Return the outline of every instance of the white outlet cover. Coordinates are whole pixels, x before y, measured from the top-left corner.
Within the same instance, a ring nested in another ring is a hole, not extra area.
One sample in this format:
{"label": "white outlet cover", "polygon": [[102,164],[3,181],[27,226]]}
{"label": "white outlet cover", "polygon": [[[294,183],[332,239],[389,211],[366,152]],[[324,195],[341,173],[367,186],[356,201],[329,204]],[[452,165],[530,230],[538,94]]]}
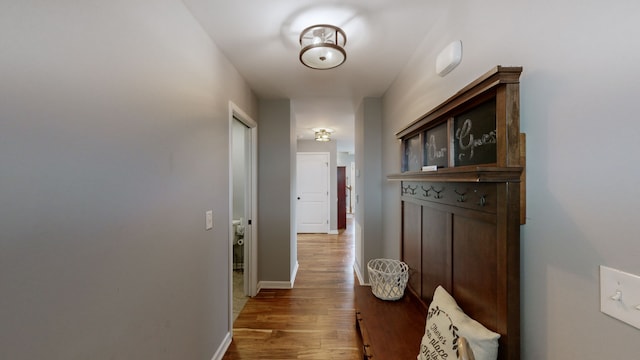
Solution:
{"label": "white outlet cover", "polygon": [[208,230],[209,230],[213,228],[213,215],[212,210],[209,210],[205,212],[206,224],[205,229]]}
{"label": "white outlet cover", "polygon": [[639,276],[604,266],[600,266],[600,296],[601,312],[624,322],[639,329],[640,329],[640,276]]}

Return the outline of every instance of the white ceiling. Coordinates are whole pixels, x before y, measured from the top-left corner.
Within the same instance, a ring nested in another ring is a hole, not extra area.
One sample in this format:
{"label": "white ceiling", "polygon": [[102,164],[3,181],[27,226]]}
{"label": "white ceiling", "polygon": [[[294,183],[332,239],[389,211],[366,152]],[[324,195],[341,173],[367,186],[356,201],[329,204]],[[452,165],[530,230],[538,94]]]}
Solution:
{"label": "white ceiling", "polygon": [[[362,98],[382,96],[420,43],[435,19],[436,5],[442,0],[349,0],[316,2],[305,0],[183,0],[221,50],[235,66],[261,99],[290,98],[296,118],[298,138],[312,139],[314,127],[328,127],[336,129],[332,138],[337,141],[338,151],[353,152],[354,111]],[[345,31],[347,38],[346,46],[347,60],[341,67],[329,70],[313,70],[302,65],[298,59],[300,49],[299,40],[300,31],[308,26],[323,23],[339,26]]]}

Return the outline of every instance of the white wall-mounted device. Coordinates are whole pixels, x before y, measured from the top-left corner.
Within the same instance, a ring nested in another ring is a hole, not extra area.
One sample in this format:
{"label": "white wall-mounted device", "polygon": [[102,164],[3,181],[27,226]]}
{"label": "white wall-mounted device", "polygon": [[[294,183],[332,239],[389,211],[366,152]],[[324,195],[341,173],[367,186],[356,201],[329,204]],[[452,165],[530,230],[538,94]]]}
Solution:
{"label": "white wall-mounted device", "polygon": [[207,210],[205,213],[205,230],[209,230],[213,228],[213,214],[212,210]]}
{"label": "white wall-mounted device", "polygon": [[450,72],[461,62],[462,54],[462,42],[458,40],[451,43],[444,48],[438,55],[436,59],[436,72],[439,76],[443,77]]}
{"label": "white wall-mounted device", "polygon": [[600,266],[600,302],[601,312],[637,328],[640,329],[640,276],[624,272],[604,266]]}

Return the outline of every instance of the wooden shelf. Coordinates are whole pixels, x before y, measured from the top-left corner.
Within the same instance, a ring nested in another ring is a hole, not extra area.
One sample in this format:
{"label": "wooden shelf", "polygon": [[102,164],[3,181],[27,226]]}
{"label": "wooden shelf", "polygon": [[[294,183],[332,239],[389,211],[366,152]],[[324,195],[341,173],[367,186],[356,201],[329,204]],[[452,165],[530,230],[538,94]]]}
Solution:
{"label": "wooden shelf", "polygon": [[429,181],[452,182],[520,182],[523,167],[508,167],[504,168],[479,166],[478,167],[454,168],[445,168],[434,171],[419,171],[407,172],[396,174],[387,175],[387,180],[406,181]]}

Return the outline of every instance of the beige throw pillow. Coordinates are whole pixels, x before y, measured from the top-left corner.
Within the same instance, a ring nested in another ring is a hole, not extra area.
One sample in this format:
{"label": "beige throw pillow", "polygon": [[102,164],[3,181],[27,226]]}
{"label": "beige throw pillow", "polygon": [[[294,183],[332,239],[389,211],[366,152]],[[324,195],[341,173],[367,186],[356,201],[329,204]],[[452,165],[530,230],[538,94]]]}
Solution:
{"label": "beige throw pillow", "polygon": [[460,355],[459,349],[461,336],[467,340],[476,360],[496,360],[498,352],[498,340],[500,335],[491,331],[464,313],[450,294],[439,285],[434,293],[433,300],[429,307],[424,335],[421,344],[418,360],[434,360],[459,359]]}

